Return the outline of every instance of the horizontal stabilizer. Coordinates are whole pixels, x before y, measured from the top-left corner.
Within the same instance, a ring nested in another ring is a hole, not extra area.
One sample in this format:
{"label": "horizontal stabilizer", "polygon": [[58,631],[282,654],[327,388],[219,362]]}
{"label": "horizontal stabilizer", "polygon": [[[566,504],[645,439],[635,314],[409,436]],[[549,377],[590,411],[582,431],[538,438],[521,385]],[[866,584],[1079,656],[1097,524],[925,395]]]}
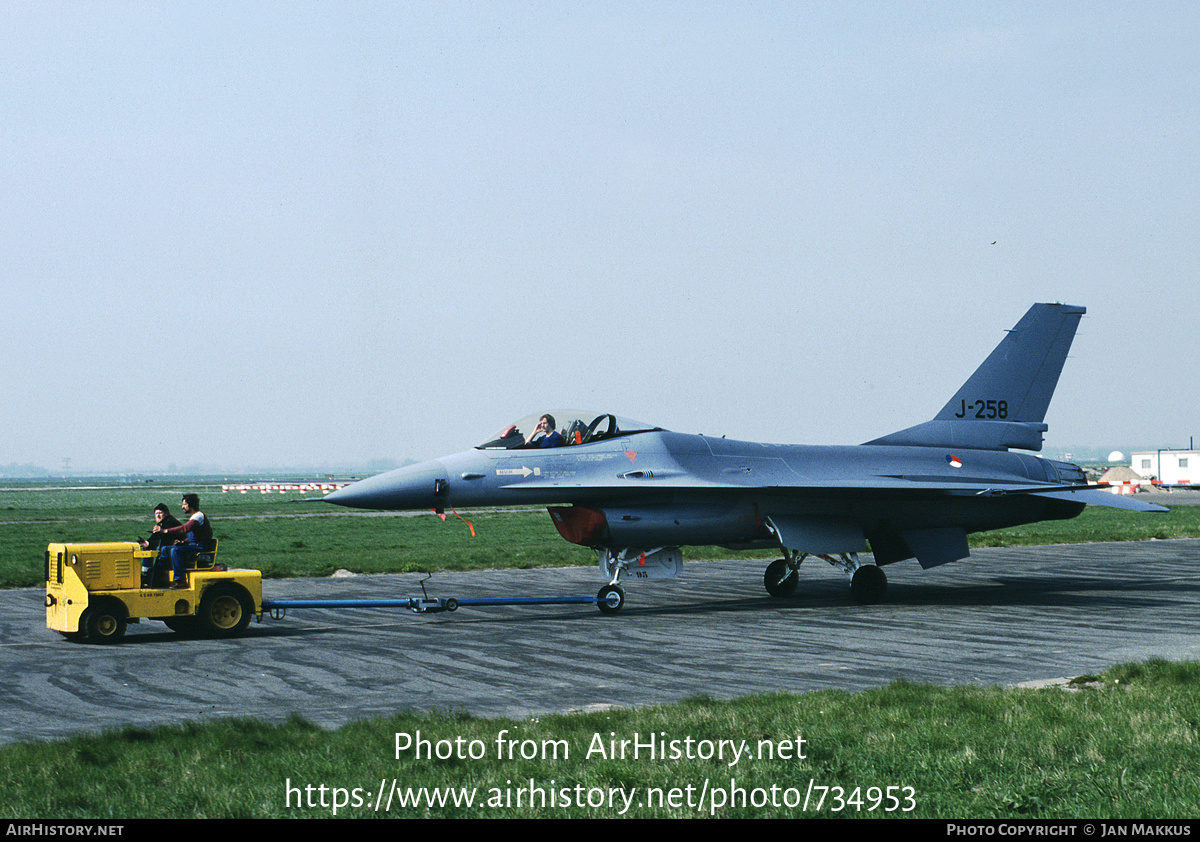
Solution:
{"label": "horizontal stabilizer", "polygon": [[1072,501],[1094,505],[1146,512],[1169,512],[1168,508],[1152,503],[1136,499],[1130,496],[1117,494],[1107,489],[1093,486],[1038,492],[1034,492],[1033,496]]}

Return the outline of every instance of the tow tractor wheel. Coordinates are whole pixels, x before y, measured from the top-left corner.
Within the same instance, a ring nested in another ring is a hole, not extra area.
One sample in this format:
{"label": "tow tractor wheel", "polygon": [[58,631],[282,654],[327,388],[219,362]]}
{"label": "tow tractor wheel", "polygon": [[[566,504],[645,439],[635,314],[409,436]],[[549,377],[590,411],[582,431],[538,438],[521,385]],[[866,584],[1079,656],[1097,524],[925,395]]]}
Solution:
{"label": "tow tractor wheel", "polygon": [[858,604],[875,604],[882,601],[886,592],[887,580],[885,573],[876,565],[868,564],[858,568],[853,575],[851,583],[851,595]]}
{"label": "tow tractor wheel", "polygon": [[115,600],[102,600],[88,607],[80,618],[80,627],[84,638],[91,643],[112,643],[124,637],[127,616],[123,604]]}
{"label": "tow tractor wheel", "polygon": [[786,559],[777,559],[769,564],[764,573],[764,586],[771,597],[782,598],[792,595],[798,586],[798,571],[789,567]]}
{"label": "tow tractor wheel", "polygon": [[231,637],[242,633],[248,625],[254,609],[253,602],[246,590],[238,585],[226,584],[217,584],[207,589],[201,600],[197,617],[200,629],[203,634],[213,637]]}
{"label": "tow tractor wheel", "polygon": [[600,611],[605,614],[614,614],[620,611],[625,601],[625,594],[622,588],[618,585],[609,584],[601,588],[598,593],[598,606]]}

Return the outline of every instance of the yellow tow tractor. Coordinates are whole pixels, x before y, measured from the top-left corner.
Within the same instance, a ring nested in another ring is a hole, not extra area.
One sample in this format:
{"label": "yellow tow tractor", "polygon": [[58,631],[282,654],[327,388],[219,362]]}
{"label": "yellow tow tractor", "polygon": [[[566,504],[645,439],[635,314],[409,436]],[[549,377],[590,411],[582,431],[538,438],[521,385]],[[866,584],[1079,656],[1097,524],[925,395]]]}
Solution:
{"label": "yellow tow tractor", "polygon": [[[177,633],[214,637],[230,637],[243,633],[252,615],[261,621],[263,610],[261,571],[253,570],[229,570],[217,561],[217,544],[214,540],[212,550],[198,553],[188,574],[187,588],[169,589],[171,571],[155,564],[158,553],[131,542],[50,544],[46,553],[46,626],[69,638],[98,643],[113,642],[123,637],[127,624],[145,619],[160,620]],[[142,562],[149,562],[150,575],[143,577]]]}
{"label": "yellow tow tractor", "polygon": [[[171,588],[173,573],[154,550],[145,550],[133,542],[49,544],[45,558],[47,627],[70,639],[98,643],[112,643],[124,637],[126,625],[146,619],[160,620],[178,634],[222,638],[243,634],[252,616],[261,623],[265,613],[279,620],[292,608],[405,608],[417,614],[452,612],[463,606],[592,604],[608,615],[618,612],[625,597],[619,586],[606,585],[597,596],[536,596],[468,599],[430,597],[421,581],[422,596],[344,599],[263,599],[261,570],[231,570],[216,561],[217,541],[210,550],[198,553],[187,572],[187,587]],[[143,561],[149,564],[149,573],[142,573]]]}

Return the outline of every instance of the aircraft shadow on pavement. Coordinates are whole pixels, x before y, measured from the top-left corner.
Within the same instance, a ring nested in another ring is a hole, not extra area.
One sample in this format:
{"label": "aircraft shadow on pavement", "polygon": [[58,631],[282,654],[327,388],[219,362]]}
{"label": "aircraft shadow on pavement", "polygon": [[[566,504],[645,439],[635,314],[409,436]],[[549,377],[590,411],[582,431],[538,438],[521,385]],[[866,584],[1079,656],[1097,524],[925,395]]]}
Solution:
{"label": "aircraft shadow on pavement", "polygon": [[[400,618],[393,614],[394,624],[409,627],[405,620],[429,624],[565,622],[584,622],[618,626],[625,618],[711,614],[760,614],[766,612],[852,611],[859,613],[945,607],[1078,607],[1091,609],[1183,607],[1194,603],[1200,594],[1200,583],[1169,582],[1159,577],[1117,583],[1097,576],[1033,576],[1003,575],[981,583],[891,582],[886,600],[876,605],[858,605],[852,600],[845,582],[839,579],[807,583],[802,580],[797,592],[786,599],[754,594],[712,598],[697,592],[678,595],[651,594],[640,604],[639,589],[627,590],[627,603],[618,615],[602,616],[595,609],[582,606],[550,610],[535,606],[473,609],[462,608],[452,614]],[[321,618],[321,627],[259,628],[269,634],[310,634],[341,631],[360,623],[341,614],[337,621]],[[377,614],[369,624],[378,627],[381,619]]]}
{"label": "aircraft shadow on pavement", "polygon": [[[368,609],[337,612],[319,609],[278,620],[252,624],[240,640],[299,637],[324,637],[366,627],[379,631],[392,627],[406,632],[420,626],[433,634],[440,625],[585,623],[618,628],[623,621],[651,617],[832,612],[865,615],[943,608],[1078,608],[1093,611],[1178,608],[1186,611],[1200,599],[1200,582],[1182,582],[1160,576],[1116,581],[1098,575],[999,575],[980,582],[890,582],[886,599],[875,605],[856,605],[842,579],[802,582],[794,595],[782,598],[751,594],[712,598],[703,593],[670,594],[645,592],[639,605],[639,589],[629,589],[625,607],[615,616],[602,616],[592,607],[509,606],[492,608],[461,608],[457,611],[415,616],[411,612]],[[117,645],[141,645],[196,640],[153,625],[144,629],[135,628]]]}

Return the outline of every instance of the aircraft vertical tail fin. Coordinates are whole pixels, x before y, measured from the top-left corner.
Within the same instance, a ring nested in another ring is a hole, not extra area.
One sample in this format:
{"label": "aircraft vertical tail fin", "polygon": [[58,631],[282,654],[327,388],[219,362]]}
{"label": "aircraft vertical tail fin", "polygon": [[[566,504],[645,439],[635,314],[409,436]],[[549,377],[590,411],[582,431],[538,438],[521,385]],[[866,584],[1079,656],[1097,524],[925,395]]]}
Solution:
{"label": "aircraft vertical tail fin", "polygon": [[931,421],[875,440],[867,444],[905,445],[991,449],[1019,448],[1040,451],[1045,429],[1044,418],[1081,317],[1086,308],[1062,304],[1034,304],[987,358]]}
{"label": "aircraft vertical tail fin", "polygon": [[1086,308],[1060,304],[1035,304],[1006,336],[939,413],[934,420],[962,420],[965,416],[994,418],[988,401],[1005,404],[1005,420],[1020,422],[1039,422],[1043,421],[1081,317]]}

